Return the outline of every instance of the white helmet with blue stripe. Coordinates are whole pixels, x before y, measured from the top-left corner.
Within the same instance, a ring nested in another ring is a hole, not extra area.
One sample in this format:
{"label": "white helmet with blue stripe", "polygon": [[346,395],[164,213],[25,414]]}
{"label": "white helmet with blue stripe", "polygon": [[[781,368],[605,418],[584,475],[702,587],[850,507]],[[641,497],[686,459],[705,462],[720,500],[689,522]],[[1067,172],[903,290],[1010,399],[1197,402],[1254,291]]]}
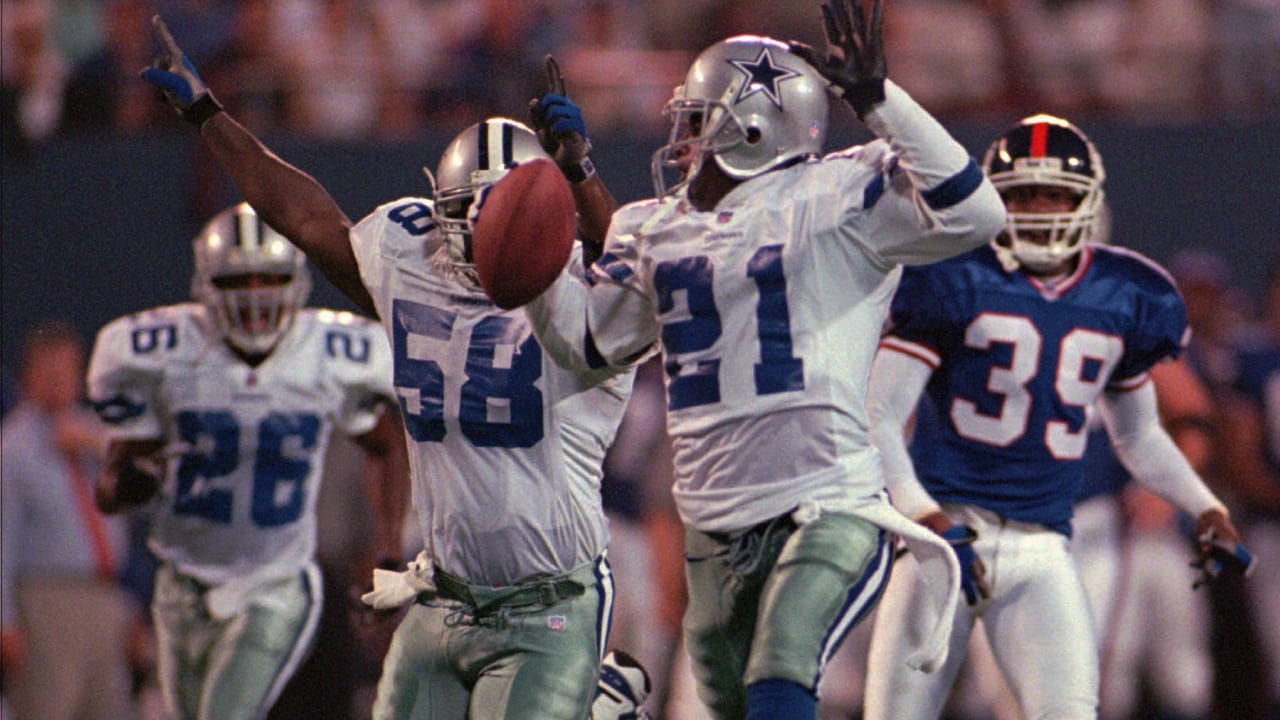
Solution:
{"label": "white helmet with blue stripe", "polygon": [[265,224],[248,203],[241,203],[216,214],[193,241],[195,271],[192,282],[192,297],[207,307],[215,325],[230,345],[249,355],[266,355],[291,326],[297,310],[304,305],[311,289],[311,280],[304,255],[282,235]]}
{"label": "white helmet with blue stripe", "polygon": [[477,194],[498,181],[518,164],[541,158],[550,159],[532,129],[509,118],[492,117],[466,128],[448,145],[441,158],[435,178],[436,186],[435,195],[436,221],[443,231],[451,261],[469,265],[472,261],[470,244],[472,230],[468,212]]}

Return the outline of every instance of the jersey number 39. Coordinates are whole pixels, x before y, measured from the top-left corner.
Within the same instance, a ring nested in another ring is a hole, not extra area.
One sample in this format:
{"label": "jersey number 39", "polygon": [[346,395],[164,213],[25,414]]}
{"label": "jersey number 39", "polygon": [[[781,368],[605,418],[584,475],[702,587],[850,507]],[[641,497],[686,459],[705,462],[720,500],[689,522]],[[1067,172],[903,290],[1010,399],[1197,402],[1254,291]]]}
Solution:
{"label": "jersey number 39", "polygon": [[1103,390],[1124,349],[1123,340],[1116,336],[1077,327],[1063,335],[1058,348],[1056,366],[1041,367],[1042,338],[1033,321],[1026,316],[983,313],[973,320],[965,330],[965,346],[986,351],[994,344],[1004,344],[1013,348],[1008,366],[991,367],[984,392],[1001,399],[1000,412],[994,415],[982,412],[975,401],[958,396],[950,408],[950,417],[958,434],[968,439],[1005,448],[1027,433],[1035,398],[1027,386],[1042,371],[1052,373],[1056,405],[1077,409],[1080,419],[1074,431],[1064,419],[1050,417],[1045,424],[1043,442],[1051,454],[1058,459],[1078,459],[1083,456],[1086,445],[1086,433],[1083,426],[1084,411]]}

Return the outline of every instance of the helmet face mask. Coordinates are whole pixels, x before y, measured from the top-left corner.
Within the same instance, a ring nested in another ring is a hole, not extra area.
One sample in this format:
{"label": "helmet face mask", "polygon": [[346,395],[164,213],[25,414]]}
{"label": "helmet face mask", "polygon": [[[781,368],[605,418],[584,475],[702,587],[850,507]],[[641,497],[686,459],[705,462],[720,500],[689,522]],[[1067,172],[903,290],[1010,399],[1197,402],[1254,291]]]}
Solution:
{"label": "helmet face mask", "polygon": [[291,326],[297,310],[304,305],[311,289],[311,280],[304,255],[285,238],[261,221],[249,205],[242,203],[217,214],[205,226],[193,242],[196,266],[192,282],[192,297],[206,307],[216,327],[227,343],[246,355],[265,355],[271,351]]}
{"label": "helmet face mask", "polygon": [[[743,35],[724,40],[703,51],[689,69],[684,84],[676,88],[663,113],[671,127],[668,142],[653,155],[651,166],[655,191],[659,197],[676,192],[696,176],[704,161],[711,158],[728,177],[745,180],[793,160],[821,153],[827,128],[828,101],[824,83],[805,61],[792,53],[785,44],[766,37]],[[666,180],[672,171],[678,175],[673,183]]]}
{"label": "helmet face mask", "polygon": [[476,197],[486,188],[494,184],[518,164],[541,158],[550,159],[531,129],[511,119],[494,117],[472,125],[456,136],[443,153],[436,175],[435,204],[438,224],[443,232],[450,260],[459,264],[472,264],[471,241],[472,228],[469,210]]}
{"label": "helmet face mask", "polygon": [[[1104,240],[1107,219],[1104,189],[1105,172],[1100,155],[1090,140],[1077,128],[1065,120],[1047,115],[1036,115],[1025,119],[994,142],[984,155],[983,170],[1009,206],[1007,228],[992,242],[1005,267],[1021,267],[1034,273],[1056,271],[1077,255],[1087,243]],[[1029,193],[1056,194],[1053,189],[1066,192],[1076,199],[1073,207],[1048,211],[1026,207],[1029,203],[1010,202],[1012,198],[1024,197]]]}

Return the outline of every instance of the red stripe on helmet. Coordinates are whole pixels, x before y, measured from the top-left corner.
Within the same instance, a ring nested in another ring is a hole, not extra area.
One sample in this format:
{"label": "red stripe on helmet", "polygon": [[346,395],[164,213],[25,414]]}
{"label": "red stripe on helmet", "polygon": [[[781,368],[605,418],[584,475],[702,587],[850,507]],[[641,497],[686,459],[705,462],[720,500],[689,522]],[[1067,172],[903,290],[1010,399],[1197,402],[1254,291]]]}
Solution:
{"label": "red stripe on helmet", "polygon": [[1047,150],[1049,127],[1048,123],[1038,123],[1031,126],[1031,131],[1029,155],[1033,158],[1042,158],[1047,154]]}

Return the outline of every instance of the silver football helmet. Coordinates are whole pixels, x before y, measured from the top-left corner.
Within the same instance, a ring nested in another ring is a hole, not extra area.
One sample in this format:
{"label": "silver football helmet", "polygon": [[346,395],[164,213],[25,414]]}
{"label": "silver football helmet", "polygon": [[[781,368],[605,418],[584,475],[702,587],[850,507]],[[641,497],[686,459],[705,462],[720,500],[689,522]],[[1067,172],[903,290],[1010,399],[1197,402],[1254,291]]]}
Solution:
{"label": "silver football helmet", "polygon": [[[738,180],[753,177],[789,161],[821,153],[828,127],[828,101],[826,83],[807,62],[790,52],[786,44],[767,37],[744,35],[722,40],[703,51],[688,70],[684,84],[676,88],[663,113],[671,127],[668,143],[654,154],[651,165],[655,190],[659,198],[678,190],[696,175],[708,153],[727,175]],[[665,178],[673,170],[681,177],[669,186]]]}
{"label": "silver football helmet", "polygon": [[1006,229],[992,243],[1006,268],[1016,263],[1032,271],[1050,270],[1080,252],[1086,243],[1107,240],[1109,213],[1103,188],[1105,172],[1101,156],[1087,136],[1070,122],[1055,116],[1041,114],[1028,117],[996,139],[988,149],[983,160],[983,170],[1002,196],[1015,187],[1050,186],[1068,189],[1080,200],[1070,212],[1009,212]]}
{"label": "silver football helmet", "polygon": [[472,262],[471,245],[472,221],[468,216],[472,204],[478,193],[495,183],[518,164],[540,158],[550,159],[532,130],[519,122],[506,118],[492,117],[468,127],[452,140],[443,153],[435,178],[436,188],[435,193],[436,221],[444,233],[450,259],[457,263],[468,264]]}
{"label": "silver football helmet", "polygon": [[216,327],[232,346],[247,354],[260,355],[269,352],[290,327],[297,310],[305,304],[311,288],[311,278],[304,255],[282,235],[265,224],[246,202],[217,213],[194,239],[195,271],[192,282],[192,297],[207,307]]}

